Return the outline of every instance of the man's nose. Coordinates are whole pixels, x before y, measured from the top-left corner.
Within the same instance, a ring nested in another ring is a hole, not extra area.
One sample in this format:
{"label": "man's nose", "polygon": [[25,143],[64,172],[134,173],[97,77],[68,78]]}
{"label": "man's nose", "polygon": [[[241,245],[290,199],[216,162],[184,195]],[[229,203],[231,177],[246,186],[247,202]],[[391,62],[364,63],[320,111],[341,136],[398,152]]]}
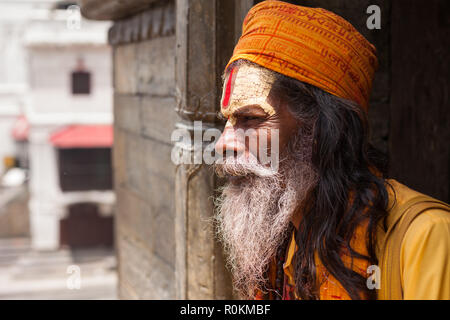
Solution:
{"label": "man's nose", "polygon": [[245,152],[245,147],[239,140],[236,130],[231,126],[226,126],[222,134],[218,140],[215,146],[215,150],[218,154],[223,156],[225,155],[229,156],[230,155],[236,156],[241,153]]}

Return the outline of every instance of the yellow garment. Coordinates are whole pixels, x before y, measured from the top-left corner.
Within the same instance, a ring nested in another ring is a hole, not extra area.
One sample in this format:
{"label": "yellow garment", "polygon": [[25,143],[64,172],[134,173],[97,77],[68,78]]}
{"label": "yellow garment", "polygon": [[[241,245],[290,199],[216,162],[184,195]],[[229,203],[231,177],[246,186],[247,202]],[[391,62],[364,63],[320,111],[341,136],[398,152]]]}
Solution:
{"label": "yellow garment", "polygon": [[419,216],[407,232],[401,252],[401,259],[402,279],[404,294],[404,299],[450,299],[450,215],[444,211],[438,210],[431,210]]}
{"label": "yellow garment", "polygon": [[[450,213],[444,210],[436,209],[432,209],[424,212],[414,219],[407,231],[403,239],[401,246],[400,266],[401,270],[401,280],[404,299],[433,299],[446,300],[450,299]],[[389,200],[388,208],[393,207],[390,213],[390,217],[396,214],[395,209],[401,206],[411,199],[422,194],[410,189],[394,180],[386,181],[392,186],[395,191],[395,199],[394,193],[388,186]],[[378,240],[377,247],[377,257],[381,256],[381,242],[384,236],[384,230],[379,227],[377,235]],[[379,298],[383,298],[383,287],[379,292]],[[388,217],[387,222],[387,228],[391,222]],[[379,261],[380,267],[384,261]]]}
{"label": "yellow garment", "polygon": [[[329,273],[321,262],[317,254],[315,258],[318,284],[320,284],[319,295],[321,300],[349,300],[351,299],[347,292],[337,279]],[[295,272],[293,262],[294,255],[298,248],[295,242],[295,233],[293,231],[287,253],[286,260],[283,266],[284,272],[288,279],[288,285],[295,287],[295,282],[294,276]],[[366,237],[365,238],[367,225],[366,224],[357,228],[354,236],[351,241],[351,247],[357,252],[364,255],[368,255],[365,243]],[[367,269],[369,265],[365,259],[352,258],[348,255],[343,255],[342,260],[347,267],[352,269],[367,278]],[[294,290],[294,296],[298,298],[295,292]]]}
{"label": "yellow garment", "polygon": [[[404,299],[450,299],[450,214],[443,210],[427,210],[415,219],[406,233],[401,248],[400,264],[402,271],[402,283]],[[388,182],[394,189],[396,195],[388,186],[389,200],[388,208],[392,208],[395,200],[398,207],[405,203],[410,199],[421,194],[389,178]],[[324,300],[341,300],[350,298],[341,285],[334,277],[328,276],[320,288],[320,298]],[[290,285],[295,285],[293,259],[296,250],[298,250],[293,233],[284,265],[284,271]],[[379,226],[377,236],[377,256],[380,256],[380,244],[384,236],[383,227]],[[366,253],[365,248],[361,248],[362,243],[360,240],[357,245],[353,242],[353,248],[360,253]],[[364,239],[361,234],[365,228],[357,228],[357,236],[353,239]],[[361,261],[355,263],[362,275],[365,264]],[[318,263],[318,269],[323,271],[323,267]],[[389,212],[390,216],[394,212]]]}

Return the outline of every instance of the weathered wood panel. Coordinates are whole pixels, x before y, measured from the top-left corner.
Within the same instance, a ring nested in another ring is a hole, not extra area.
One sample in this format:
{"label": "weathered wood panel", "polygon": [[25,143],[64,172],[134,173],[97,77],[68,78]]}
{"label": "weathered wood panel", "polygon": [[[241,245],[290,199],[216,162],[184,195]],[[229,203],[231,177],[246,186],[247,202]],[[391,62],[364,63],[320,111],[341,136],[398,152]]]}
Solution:
{"label": "weathered wood panel", "polygon": [[449,202],[449,153],[450,137],[449,130],[450,120],[449,89],[450,67],[449,51],[450,45],[450,21],[448,13],[450,8],[450,2],[443,0],[418,0],[414,1],[393,1],[392,14],[392,95],[391,94],[389,147],[390,159],[390,175],[412,188],[440,199]]}
{"label": "weathered wood panel", "polygon": [[[177,0],[176,5],[177,10],[176,19],[176,81],[177,111],[183,121],[176,126],[186,128],[194,136],[193,121],[202,121],[203,130],[209,127],[219,127],[223,125],[217,120],[222,84],[221,77],[225,66],[232,53],[237,36],[236,21],[241,21],[249,7],[239,1],[221,0]],[[216,178],[207,165],[203,164],[194,165],[184,164],[178,166],[176,177],[176,215],[175,219],[176,239],[176,285],[177,299],[223,299],[232,297],[231,279],[229,273],[225,268],[222,249],[214,238],[214,227],[210,221],[215,211],[212,199],[215,190],[218,186]],[[190,145],[177,144],[177,146],[193,152]]]}

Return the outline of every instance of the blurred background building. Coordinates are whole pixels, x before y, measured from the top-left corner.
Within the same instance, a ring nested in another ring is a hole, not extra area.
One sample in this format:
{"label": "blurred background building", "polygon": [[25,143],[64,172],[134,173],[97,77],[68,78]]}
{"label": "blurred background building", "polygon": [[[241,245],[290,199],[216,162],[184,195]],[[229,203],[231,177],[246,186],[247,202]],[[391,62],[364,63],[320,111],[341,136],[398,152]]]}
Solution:
{"label": "blurred background building", "polygon": [[[38,249],[55,249],[62,245],[87,245],[96,241],[112,244],[112,225],[111,220],[114,195],[112,191],[111,148],[113,140],[112,125],[111,53],[106,41],[108,23],[79,21],[80,26],[76,25],[77,11],[71,12],[68,8],[70,4],[57,2],[61,10],[56,9],[41,17],[33,17],[29,22],[24,37],[27,54],[29,88],[28,103],[25,107],[25,114],[29,123],[28,146],[30,162],[30,219],[32,246]],[[75,19],[71,26],[70,18]],[[109,222],[103,221],[108,217]]]}
{"label": "blurred background building", "polygon": [[[33,288],[33,277],[28,275],[40,273],[40,279],[60,278],[55,288],[68,293],[65,282],[67,277],[66,267],[72,264],[87,263],[83,259],[87,254],[89,263],[80,270],[85,271],[89,269],[88,265],[95,262],[101,270],[101,259],[114,260],[113,241],[113,218],[115,199],[112,184],[111,148],[113,143],[112,107],[111,51],[105,40],[110,23],[88,21],[82,18],[75,1],[35,0],[2,1],[0,6],[0,154],[2,161],[0,172],[2,185],[0,191],[0,235],[4,240],[0,253],[4,252],[5,267],[15,267],[16,275],[0,280],[0,297],[8,297],[8,289],[13,292],[14,278],[27,278],[29,287]],[[104,289],[99,297],[115,297],[114,273],[106,281],[110,289]],[[56,265],[48,270],[39,267],[48,263]],[[19,289],[12,297],[21,297]],[[27,298],[27,285],[22,284]],[[71,297],[67,294],[61,297]]]}

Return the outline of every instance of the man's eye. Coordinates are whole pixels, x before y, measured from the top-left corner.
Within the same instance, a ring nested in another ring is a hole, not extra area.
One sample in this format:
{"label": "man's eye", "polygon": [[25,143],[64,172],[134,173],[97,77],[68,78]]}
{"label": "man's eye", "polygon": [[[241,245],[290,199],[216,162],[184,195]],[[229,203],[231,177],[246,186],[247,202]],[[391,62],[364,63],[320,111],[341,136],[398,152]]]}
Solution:
{"label": "man's eye", "polygon": [[244,122],[255,121],[261,121],[262,119],[261,117],[255,116],[243,116],[242,119]]}

